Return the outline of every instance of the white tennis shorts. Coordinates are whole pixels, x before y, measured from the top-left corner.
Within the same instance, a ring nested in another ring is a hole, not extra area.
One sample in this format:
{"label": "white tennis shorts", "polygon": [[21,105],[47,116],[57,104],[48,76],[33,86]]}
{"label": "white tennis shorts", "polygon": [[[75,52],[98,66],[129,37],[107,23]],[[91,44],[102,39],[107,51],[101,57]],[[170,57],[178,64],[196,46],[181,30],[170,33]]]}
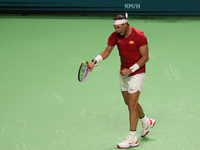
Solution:
{"label": "white tennis shorts", "polygon": [[133,76],[127,76],[129,77],[123,76],[120,74],[119,78],[121,90],[124,91],[128,91],[128,93],[134,93],[138,91],[142,92],[144,87],[145,73],[140,73],[142,74],[137,74]]}

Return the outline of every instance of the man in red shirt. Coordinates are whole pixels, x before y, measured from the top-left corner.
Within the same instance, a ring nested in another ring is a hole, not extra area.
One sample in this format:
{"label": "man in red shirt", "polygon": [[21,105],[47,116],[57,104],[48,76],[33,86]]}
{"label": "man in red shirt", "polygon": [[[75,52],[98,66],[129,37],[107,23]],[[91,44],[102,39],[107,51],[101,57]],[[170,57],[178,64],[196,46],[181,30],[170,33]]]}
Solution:
{"label": "man in red shirt", "polygon": [[140,119],[142,127],[142,131],[141,136],[144,137],[149,133],[149,129],[155,125],[156,121],[153,119],[146,117],[141,106],[138,102],[140,94],[143,91],[145,75],[145,64],[149,59],[148,49],[148,45],[146,37],[142,31],[136,29],[129,25],[126,17],[122,15],[118,15],[113,19],[113,23],[115,30],[110,36],[108,40],[108,45],[105,50],[100,53],[90,64],[91,72],[95,64],[105,59],[109,56],[113,49],[115,45],[117,45],[121,62],[120,79],[120,84],[123,97],[125,102],[128,107],[129,113],[130,130],[129,134],[125,140],[117,145],[120,148],[124,148],[135,147],[139,145],[138,140],[136,136],[136,130],[138,121],[138,117]]}

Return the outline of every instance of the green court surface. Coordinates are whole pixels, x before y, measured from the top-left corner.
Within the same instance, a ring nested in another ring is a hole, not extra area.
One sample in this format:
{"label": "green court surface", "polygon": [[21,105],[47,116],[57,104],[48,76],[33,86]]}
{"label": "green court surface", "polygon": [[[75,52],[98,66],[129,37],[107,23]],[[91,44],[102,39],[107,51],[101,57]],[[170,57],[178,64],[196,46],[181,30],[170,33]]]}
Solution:
{"label": "green court surface", "polygon": [[[0,150],[117,150],[117,143],[122,142],[129,133],[128,109],[124,103],[120,91],[118,79],[120,65],[118,51],[116,47],[108,58],[100,63],[88,76],[84,82],[78,82],[77,75],[80,64],[85,60],[90,61],[106,48],[109,35],[114,31],[112,24],[112,20],[115,16],[83,16],[53,15],[31,15],[27,16],[15,15],[6,15],[0,14],[0,23],[1,27],[0,32]],[[200,121],[199,117],[200,113],[200,69],[199,65],[200,59],[200,37],[200,17],[196,16],[185,17],[167,16],[142,17],[130,16],[129,23],[134,27],[143,31],[147,37],[149,43],[150,59],[147,65],[147,70],[145,82],[145,87],[139,101],[148,117],[156,119],[157,123],[145,139],[140,137],[141,128],[138,122],[137,135],[140,144],[139,147],[129,149],[148,150],[196,150],[200,149],[199,134]]]}

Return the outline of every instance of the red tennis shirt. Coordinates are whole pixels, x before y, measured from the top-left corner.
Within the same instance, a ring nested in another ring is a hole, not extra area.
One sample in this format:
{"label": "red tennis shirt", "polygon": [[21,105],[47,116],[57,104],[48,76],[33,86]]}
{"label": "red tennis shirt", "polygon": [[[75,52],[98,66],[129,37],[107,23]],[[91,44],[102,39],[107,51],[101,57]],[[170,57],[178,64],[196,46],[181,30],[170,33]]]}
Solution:
{"label": "red tennis shirt", "polygon": [[[108,44],[109,46],[113,46],[117,45],[121,62],[121,70],[124,68],[129,68],[137,62],[141,57],[139,50],[140,47],[148,44],[147,39],[143,32],[132,27],[132,31],[130,35],[126,38],[123,36],[119,35],[116,31],[111,34],[108,40]],[[143,66],[133,73],[128,76],[130,76],[141,73],[146,73],[145,66],[144,64]]]}

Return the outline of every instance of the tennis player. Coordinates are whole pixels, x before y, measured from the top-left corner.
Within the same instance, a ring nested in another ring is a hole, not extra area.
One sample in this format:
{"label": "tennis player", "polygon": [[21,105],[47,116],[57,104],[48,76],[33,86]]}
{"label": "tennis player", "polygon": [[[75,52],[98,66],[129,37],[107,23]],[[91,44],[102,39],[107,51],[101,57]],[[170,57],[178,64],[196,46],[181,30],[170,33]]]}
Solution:
{"label": "tennis player", "polygon": [[149,129],[155,126],[156,120],[146,117],[141,106],[138,102],[140,94],[143,90],[145,77],[145,65],[149,59],[148,48],[148,44],[147,39],[143,32],[134,28],[130,26],[127,20],[127,15],[126,17],[122,15],[117,15],[113,20],[113,25],[116,31],[112,33],[108,39],[108,45],[105,50],[100,53],[89,65],[91,70],[92,71],[95,64],[105,59],[109,56],[113,49],[115,45],[117,45],[121,62],[121,69],[119,75],[119,79],[122,93],[125,103],[128,107],[129,113],[130,131],[128,135],[125,140],[117,145],[120,148],[124,148],[135,147],[139,145],[138,139],[136,136],[136,130],[138,122],[138,117],[141,122],[142,130],[141,137],[145,137],[149,133]]}

